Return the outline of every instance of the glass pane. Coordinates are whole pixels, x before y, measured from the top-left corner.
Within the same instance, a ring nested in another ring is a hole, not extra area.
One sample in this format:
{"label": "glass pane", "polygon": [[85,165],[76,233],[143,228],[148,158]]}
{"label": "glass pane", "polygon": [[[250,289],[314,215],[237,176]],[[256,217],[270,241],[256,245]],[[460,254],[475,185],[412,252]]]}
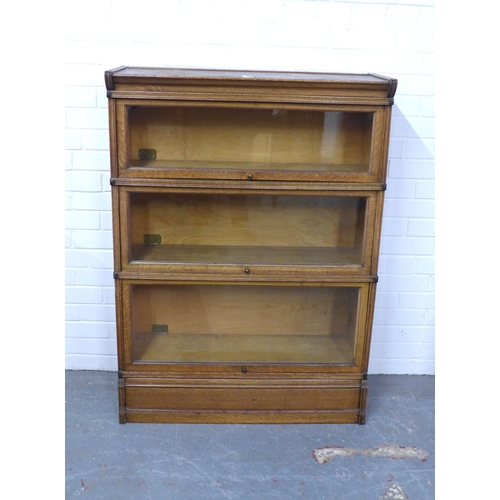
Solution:
{"label": "glass pane", "polygon": [[159,362],[244,362],[267,363],[353,363],[356,336],[359,287],[311,286],[204,285],[133,285],[131,293],[133,349],[134,361]]}
{"label": "glass pane", "polygon": [[131,220],[130,253],[132,262],[227,264],[302,265],[310,264],[347,266],[362,265],[363,237],[365,224],[366,198],[341,196],[310,196],[242,194],[196,194],[146,193],[132,192],[130,196],[130,216]]}
{"label": "glass pane", "polygon": [[364,173],[369,172],[369,165],[373,120],[373,113],[361,112],[315,111],[276,109],[228,108],[174,106],[156,107],[137,106],[128,108],[129,152],[129,166],[138,167],[195,169],[203,168],[228,169],[277,170]]}

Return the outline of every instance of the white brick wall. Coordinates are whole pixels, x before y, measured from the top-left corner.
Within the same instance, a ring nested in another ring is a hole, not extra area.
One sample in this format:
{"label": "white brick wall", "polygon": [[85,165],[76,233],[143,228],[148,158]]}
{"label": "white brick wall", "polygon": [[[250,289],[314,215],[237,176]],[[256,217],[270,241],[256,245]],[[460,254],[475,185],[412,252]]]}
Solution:
{"label": "white brick wall", "polygon": [[116,370],[111,218],[110,214],[109,159],[107,103],[103,75],[106,69],[124,65],[290,70],[374,72],[394,77],[400,80],[394,107],[378,289],[369,373],[434,374],[434,13],[433,0],[340,1],[290,0],[145,0],[141,2],[120,0],[69,0],[64,4],[67,10],[64,77],[66,93],[66,365],[68,369]]}

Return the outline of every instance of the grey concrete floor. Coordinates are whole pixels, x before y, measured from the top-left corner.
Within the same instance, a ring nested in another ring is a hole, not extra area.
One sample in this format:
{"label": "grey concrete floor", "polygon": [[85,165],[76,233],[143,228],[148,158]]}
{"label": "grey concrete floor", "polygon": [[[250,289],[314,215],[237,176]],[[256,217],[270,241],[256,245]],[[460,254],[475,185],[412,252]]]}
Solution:
{"label": "grey concrete floor", "polygon": [[[119,424],[117,404],[117,373],[86,371],[66,371],[66,499],[78,497],[89,499],[117,500],[224,499],[265,500],[269,499],[354,500],[392,499],[429,500],[435,498],[434,439],[434,376],[385,375],[369,376],[367,423],[363,425],[265,425]],[[334,460],[319,464],[312,452],[333,445]]]}

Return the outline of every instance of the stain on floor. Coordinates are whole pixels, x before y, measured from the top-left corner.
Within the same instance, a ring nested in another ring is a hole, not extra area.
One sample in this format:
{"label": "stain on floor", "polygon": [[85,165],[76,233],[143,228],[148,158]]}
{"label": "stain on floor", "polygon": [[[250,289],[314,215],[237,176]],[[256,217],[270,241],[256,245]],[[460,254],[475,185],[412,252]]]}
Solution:
{"label": "stain on floor", "polygon": [[403,492],[401,485],[397,484],[391,484],[390,486],[386,486],[386,490],[383,495],[379,496],[379,500],[407,500],[408,496]]}
{"label": "stain on floor", "polygon": [[413,446],[389,445],[381,445],[374,448],[359,449],[336,446],[328,446],[313,450],[313,456],[317,463],[321,464],[335,460],[338,457],[362,456],[382,458],[403,459],[410,459],[415,458],[425,462],[429,454],[425,451]]}

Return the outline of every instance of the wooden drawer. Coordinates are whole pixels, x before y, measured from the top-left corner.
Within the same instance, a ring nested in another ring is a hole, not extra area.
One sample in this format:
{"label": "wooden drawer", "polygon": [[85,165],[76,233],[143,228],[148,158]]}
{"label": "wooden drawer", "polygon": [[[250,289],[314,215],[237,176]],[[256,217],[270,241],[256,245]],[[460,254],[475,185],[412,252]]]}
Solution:
{"label": "wooden drawer", "polygon": [[186,422],[209,423],[246,423],[261,422],[264,418],[267,423],[315,423],[358,422],[360,415],[360,406],[362,399],[362,391],[360,382],[352,382],[352,385],[335,383],[331,384],[305,383],[297,382],[295,386],[280,387],[275,383],[224,384],[219,381],[217,385],[205,387],[195,381],[191,387],[187,384],[141,385],[132,382],[124,388],[125,410],[125,422]]}

